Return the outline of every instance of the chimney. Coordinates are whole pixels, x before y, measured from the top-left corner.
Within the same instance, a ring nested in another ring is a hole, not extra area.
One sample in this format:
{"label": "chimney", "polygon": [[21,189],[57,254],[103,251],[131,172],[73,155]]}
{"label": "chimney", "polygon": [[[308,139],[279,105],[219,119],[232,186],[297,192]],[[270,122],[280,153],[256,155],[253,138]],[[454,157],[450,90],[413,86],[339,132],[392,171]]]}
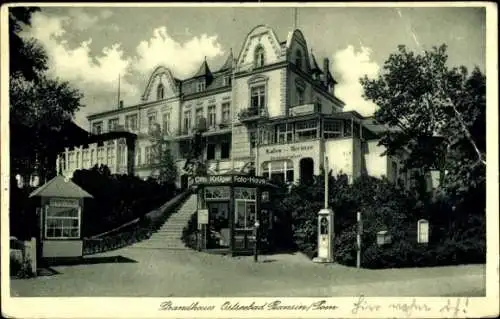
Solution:
{"label": "chimney", "polygon": [[326,75],[329,71],[329,69],[330,63],[328,58],[324,58],[323,65],[323,70],[325,74]]}
{"label": "chimney", "polygon": [[119,103],[119,109],[122,109],[123,107],[123,100],[120,100]]}

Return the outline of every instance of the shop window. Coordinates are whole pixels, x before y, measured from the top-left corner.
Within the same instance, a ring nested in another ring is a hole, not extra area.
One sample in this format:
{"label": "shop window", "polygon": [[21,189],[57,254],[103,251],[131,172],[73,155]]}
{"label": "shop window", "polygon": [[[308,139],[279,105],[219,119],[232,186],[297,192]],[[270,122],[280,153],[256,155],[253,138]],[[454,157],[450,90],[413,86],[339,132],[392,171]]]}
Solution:
{"label": "shop window", "polygon": [[324,137],[325,139],[334,138],[338,138],[343,136],[342,127],[342,121],[338,120],[325,120],[324,125]]}
{"label": "shop window", "polygon": [[215,144],[207,144],[207,160],[214,160],[215,158]]}
{"label": "shop window", "polygon": [[221,143],[221,159],[229,159],[230,157],[230,149],[231,147],[230,142],[225,142]]}
{"label": "shop window", "polygon": [[46,207],[45,230],[45,237],[49,239],[57,239],[76,238],[80,238],[80,223],[81,214],[80,207],[62,207],[50,205]]}
{"label": "shop window", "polygon": [[235,223],[235,228],[240,229],[252,229],[254,225],[255,217],[255,203],[240,200],[236,200]]}
{"label": "shop window", "polygon": [[272,161],[263,163],[262,168],[262,176],[271,180],[278,183],[286,183],[294,181],[294,171],[293,162],[290,160],[284,160],[280,161]]}
{"label": "shop window", "polygon": [[317,138],[318,126],[318,122],[315,120],[311,120],[307,121],[297,122],[295,126],[295,131],[296,141],[303,141],[307,140],[316,139]]}
{"label": "shop window", "polygon": [[205,200],[229,200],[230,198],[230,188],[228,187],[206,187],[205,190]]}

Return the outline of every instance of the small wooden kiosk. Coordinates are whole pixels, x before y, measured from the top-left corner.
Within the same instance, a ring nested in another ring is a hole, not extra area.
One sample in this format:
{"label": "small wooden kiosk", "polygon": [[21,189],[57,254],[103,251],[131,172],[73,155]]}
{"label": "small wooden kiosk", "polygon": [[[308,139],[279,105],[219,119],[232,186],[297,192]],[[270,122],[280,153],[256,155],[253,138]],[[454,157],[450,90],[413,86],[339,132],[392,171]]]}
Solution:
{"label": "small wooden kiosk", "polygon": [[[216,249],[229,252],[231,255],[251,253],[255,249],[255,245],[258,240],[258,229],[261,223],[261,206],[262,192],[274,187],[266,178],[236,174],[217,175],[195,176],[194,182],[198,195],[198,222],[202,235],[199,242],[199,248],[204,250]],[[210,239],[215,237],[215,241]]]}
{"label": "small wooden kiosk", "polygon": [[83,257],[82,215],[84,204],[84,198],[93,198],[91,195],[69,179],[59,175],[31,193],[29,198],[36,197],[40,198],[36,209],[39,222],[39,236],[38,240],[39,244],[38,255],[44,259],[77,258]]}

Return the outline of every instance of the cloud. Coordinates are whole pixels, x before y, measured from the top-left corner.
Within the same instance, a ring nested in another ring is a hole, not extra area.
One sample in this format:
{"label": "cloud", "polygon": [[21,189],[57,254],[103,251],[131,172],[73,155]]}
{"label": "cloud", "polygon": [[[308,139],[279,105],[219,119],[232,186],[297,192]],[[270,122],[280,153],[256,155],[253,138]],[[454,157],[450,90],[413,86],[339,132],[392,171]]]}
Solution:
{"label": "cloud", "polygon": [[153,30],[153,35],[150,39],[140,42],[136,49],[137,57],[134,67],[141,73],[148,72],[159,65],[163,65],[170,69],[177,77],[187,77],[191,75],[196,71],[204,57],[208,59],[213,58],[225,54],[217,40],[217,36],[208,36],[204,34],[199,37],[195,36],[183,44],[172,38],[168,33],[166,27],[160,27]]}
{"label": "cloud", "polygon": [[72,26],[77,30],[82,31],[89,29],[91,27],[97,23],[99,19],[99,16],[95,15],[90,15],[80,8],[73,8],[68,11],[68,14],[71,19]]}
{"label": "cloud", "polygon": [[372,79],[378,76],[381,67],[375,62],[371,60],[371,49],[360,45],[360,51],[355,50],[354,46],[350,45],[348,47],[335,53],[333,57],[333,70],[336,74],[338,83],[335,90],[335,95],[346,103],[344,110],[354,110],[365,116],[373,115],[377,107],[374,103],[363,98],[363,87],[358,80],[365,75]]}
{"label": "cloud", "polygon": [[[132,59],[125,56],[120,44],[116,43],[104,48],[97,54],[92,53],[89,46],[93,42],[91,38],[71,47],[64,37],[68,26],[73,25],[71,17],[65,16],[60,17],[43,15],[43,13],[35,13],[32,19],[32,26],[27,34],[39,40],[46,50],[49,58],[48,64],[50,74],[70,83],[84,94],[83,102],[87,106],[82,110],[84,114],[77,114],[77,123],[86,128],[85,114],[103,110],[103,106],[108,109],[116,104],[117,87],[119,74],[126,76],[129,72]],[[137,86],[125,77],[121,81],[121,89],[124,98],[138,100],[140,94]]]}
{"label": "cloud", "polygon": [[76,123],[85,128],[88,127],[86,115],[115,108],[117,104],[118,76],[121,75],[121,97],[127,105],[139,103],[144,79],[148,77],[153,69],[159,65],[163,65],[171,69],[174,76],[179,77],[187,77],[192,75],[198,68],[204,57],[210,59],[225,54],[217,40],[217,36],[210,36],[204,35],[193,37],[184,42],[175,41],[167,32],[166,27],[160,27],[154,30],[152,36],[148,39],[138,43],[134,52],[130,55],[125,54],[120,43],[113,43],[105,47],[99,52],[92,52],[90,48],[92,38],[70,45],[67,37],[74,28],[81,29],[89,25],[90,21],[97,21],[101,18],[110,16],[110,12],[102,11],[96,16],[85,16],[85,12],[80,9],[69,10],[66,16],[50,16],[40,12],[34,14],[32,20],[32,27],[24,34],[39,40],[46,50],[49,58],[49,73],[71,83],[76,88],[80,90],[84,95],[82,103],[86,105],[81,111],[76,114]]}
{"label": "cloud", "polygon": [[108,9],[105,9],[99,12],[101,13],[99,14],[102,19],[106,19],[112,16],[113,14],[113,12],[112,11]]}

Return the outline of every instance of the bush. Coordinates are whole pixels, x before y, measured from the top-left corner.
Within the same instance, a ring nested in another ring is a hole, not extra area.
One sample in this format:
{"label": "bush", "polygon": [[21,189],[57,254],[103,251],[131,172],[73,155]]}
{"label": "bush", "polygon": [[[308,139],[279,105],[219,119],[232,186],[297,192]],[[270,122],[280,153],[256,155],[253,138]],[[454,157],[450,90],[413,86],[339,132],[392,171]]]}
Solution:
{"label": "bush", "polygon": [[[333,177],[329,176],[329,203],[334,211],[335,243],[335,259],[341,264],[352,266],[356,265],[356,242],[357,228],[356,215],[358,211],[362,214],[363,225],[362,242],[362,266],[368,268],[414,267],[458,264],[463,263],[485,263],[485,217],[481,212],[467,213],[474,206],[472,199],[464,200],[453,209],[447,199],[430,202],[430,198],[415,195],[405,190],[398,188],[387,180],[366,176],[362,176],[349,185],[345,176]],[[311,183],[294,186],[288,196],[282,199],[281,210],[291,212],[293,238],[299,250],[313,258],[317,252],[317,213],[323,206],[324,189],[323,177],[319,176]],[[430,244],[417,244],[417,221],[423,218],[428,219],[430,224]],[[391,236],[393,243],[379,247],[376,240],[376,233],[385,229]]]}
{"label": "bush", "polygon": [[161,185],[153,179],[149,179],[145,181],[135,176],[125,175],[111,175],[106,167],[95,167],[90,170],[79,170],[74,173],[73,181],[95,197],[85,202],[85,213],[83,217],[83,235],[88,237],[105,232],[138,218],[140,218],[152,210],[160,206],[170,199],[177,195],[178,191],[174,185],[168,184]]}

